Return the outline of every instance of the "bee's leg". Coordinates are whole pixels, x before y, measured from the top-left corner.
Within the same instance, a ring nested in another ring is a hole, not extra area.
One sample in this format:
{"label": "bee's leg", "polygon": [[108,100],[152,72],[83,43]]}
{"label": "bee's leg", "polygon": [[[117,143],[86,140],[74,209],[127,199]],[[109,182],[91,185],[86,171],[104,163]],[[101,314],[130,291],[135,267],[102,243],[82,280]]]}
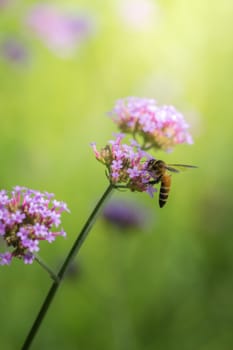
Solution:
{"label": "bee's leg", "polygon": [[148,182],[148,184],[153,185],[154,185],[160,182],[162,180],[159,178],[157,179],[155,179]]}
{"label": "bee's leg", "polygon": [[158,183],[158,181],[156,180],[152,180],[154,181],[150,181],[146,184],[153,185]]}

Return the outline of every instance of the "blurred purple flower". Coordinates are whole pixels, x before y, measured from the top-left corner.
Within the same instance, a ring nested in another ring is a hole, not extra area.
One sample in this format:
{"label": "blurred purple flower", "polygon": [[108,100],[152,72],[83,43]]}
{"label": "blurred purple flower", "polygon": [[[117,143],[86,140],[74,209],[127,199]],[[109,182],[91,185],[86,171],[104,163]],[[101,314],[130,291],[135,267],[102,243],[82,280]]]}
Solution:
{"label": "blurred purple flower", "polygon": [[169,151],[177,144],[186,143],[190,144],[193,143],[191,135],[187,131],[189,127],[182,114],[177,111],[173,106],[158,106],[156,101],[154,99],[150,99],[134,97],[130,97],[118,100],[113,109],[109,114],[122,132],[131,133],[136,138],[138,137],[142,139],[142,148],[147,149],[154,148]]}
{"label": "blurred purple flower", "polygon": [[23,64],[28,62],[29,56],[28,50],[27,49],[25,45],[19,40],[15,38],[11,38],[9,37],[2,41],[0,45],[0,56],[4,58],[6,60],[11,63]]}
{"label": "blurred purple flower", "polygon": [[39,252],[39,242],[46,240],[50,243],[58,236],[64,236],[66,235],[63,229],[53,231],[55,226],[56,228],[60,223],[60,216],[63,211],[69,211],[65,203],[52,200],[53,196],[52,194],[44,193],[17,186],[13,190],[10,194],[4,190],[0,191],[0,236],[5,242],[7,246],[12,248],[11,250],[0,254],[0,265],[5,265],[10,263],[13,257],[17,257],[23,259],[25,264],[29,264],[33,262],[34,258],[34,252]]}
{"label": "blurred purple flower", "polygon": [[116,200],[109,203],[104,209],[103,213],[103,217],[105,221],[120,229],[141,229],[145,227],[148,221],[148,216],[145,210],[145,208],[141,207],[135,205],[130,202]]}
{"label": "blurred purple flower", "polygon": [[45,44],[50,49],[60,56],[64,57],[71,56],[80,44],[90,35],[91,27],[90,19],[86,16],[79,14],[70,12],[51,4],[40,4],[32,7],[28,14],[26,21],[28,25]]}
{"label": "blurred purple flower", "polygon": [[81,265],[79,261],[77,262],[72,262],[68,267],[66,273],[66,278],[67,276],[70,280],[75,281],[81,278],[83,273],[83,268],[82,263]]}
{"label": "blurred purple flower", "polygon": [[6,7],[10,4],[10,1],[8,0],[0,0],[0,9],[2,9]]}

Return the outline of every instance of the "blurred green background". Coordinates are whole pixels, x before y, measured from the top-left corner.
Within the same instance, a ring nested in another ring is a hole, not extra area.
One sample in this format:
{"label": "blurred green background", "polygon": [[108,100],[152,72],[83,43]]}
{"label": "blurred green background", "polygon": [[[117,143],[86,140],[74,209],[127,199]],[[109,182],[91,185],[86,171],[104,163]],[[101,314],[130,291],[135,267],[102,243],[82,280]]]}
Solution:
{"label": "blurred green background", "polygon": [[[167,206],[160,211],[157,202],[157,194],[153,200],[145,194],[115,193],[113,198],[130,199],[144,207],[153,216],[145,229],[120,232],[99,219],[81,250],[72,271],[61,287],[33,344],[32,349],[134,350],[171,349],[227,350],[233,348],[233,279],[232,194],[233,104],[232,100],[233,82],[233,2],[229,0],[196,1],[176,0],[54,1],[52,5],[86,16],[91,24],[91,31],[72,54],[64,55],[49,48],[29,27],[25,19],[35,1],[1,0],[0,5],[0,134],[1,188],[10,190],[15,184],[56,193],[56,198],[67,202],[72,214],[63,216],[63,227],[68,234],[66,239],[60,238],[51,246],[45,243],[39,254],[56,270],[60,265],[87,217],[107,186],[107,182],[102,165],[95,160],[89,144],[94,141],[102,148],[117,129],[106,115],[118,98],[130,96],[155,98],[159,104],[173,104],[184,114],[190,125],[195,144],[177,146],[173,153],[153,155],[171,163],[179,162],[198,165],[200,169],[173,176],[173,187]],[[13,261],[10,266],[2,266],[0,272],[1,348],[5,350],[19,349],[51,284],[51,280],[37,263],[27,266],[21,261]],[[18,45],[20,54],[9,54],[4,43],[9,39]]]}

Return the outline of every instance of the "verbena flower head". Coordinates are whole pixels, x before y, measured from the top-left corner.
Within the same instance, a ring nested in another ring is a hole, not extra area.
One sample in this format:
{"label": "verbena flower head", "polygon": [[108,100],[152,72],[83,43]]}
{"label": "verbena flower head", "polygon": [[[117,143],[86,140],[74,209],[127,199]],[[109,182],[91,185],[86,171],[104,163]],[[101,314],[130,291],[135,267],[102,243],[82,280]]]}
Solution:
{"label": "verbena flower head", "polygon": [[113,120],[118,126],[121,131],[127,133],[131,133],[137,141],[140,136],[142,139],[142,149],[149,149],[153,147],[157,149],[161,149],[169,152],[175,145],[183,143],[193,143],[192,138],[188,131],[189,126],[184,119],[184,117],[172,106],[158,106],[155,100],[142,98],[129,97],[127,98],[118,100],[110,114]]}
{"label": "verbena flower head", "polygon": [[0,191],[0,236],[10,250],[0,254],[0,265],[10,264],[13,257],[15,257],[23,259],[25,264],[32,263],[34,259],[34,253],[39,251],[39,245],[40,241],[47,241],[50,243],[54,241],[57,236],[65,236],[66,234],[63,229],[57,230],[57,229],[61,222],[61,213],[65,211],[69,212],[66,204],[53,199],[54,195],[46,192],[41,192],[16,186],[10,194],[4,190]]}
{"label": "verbena flower head", "polygon": [[132,140],[131,145],[123,144],[121,139],[125,138],[123,134],[118,134],[114,140],[109,141],[107,145],[99,151],[97,150],[95,142],[92,145],[97,161],[98,160],[107,167],[107,176],[111,184],[116,185],[124,184],[128,188],[133,191],[137,191],[142,192],[146,191],[152,195],[155,190],[149,183],[150,175],[147,170],[147,162],[151,157],[144,151],[138,145],[135,140]]}

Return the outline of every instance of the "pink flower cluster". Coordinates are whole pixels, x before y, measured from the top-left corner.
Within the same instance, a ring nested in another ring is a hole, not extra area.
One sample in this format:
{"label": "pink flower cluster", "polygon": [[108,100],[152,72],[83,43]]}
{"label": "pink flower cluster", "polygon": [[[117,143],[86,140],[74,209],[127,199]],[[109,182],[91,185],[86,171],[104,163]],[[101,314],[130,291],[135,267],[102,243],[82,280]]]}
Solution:
{"label": "pink flower cluster", "polygon": [[187,131],[189,127],[181,113],[180,113],[172,106],[158,106],[155,100],[151,99],[138,98],[134,97],[129,97],[127,98],[118,100],[110,115],[121,131],[127,133],[131,133],[136,140],[142,139],[142,148],[147,149],[154,148],[169,151],[177,144],[186,143],[190,144],[193,142],[191,136]]}
{"label": "pink flower cluster", "polygon": [[0,265],[10,264],[13,257],[23,258],[25,264],[32,263],[35,257],[34,253],[39,251],[39,242],[45,240],[50,243],[54,241],[57,236],[64,236],[66,235],[62,228],[60,231],[53,231],[53,227],[58,227],[61,222],[60,218],[62,212],[66,211],[69,212],[66,204],[53,199],[54,195],[46,192],[44,193],[16,186],[10,194],[4,190],[0,191],[0,236],[5,242],[7,247],[11,247],[11,250],[0,254]]}
{"label": "pink flower cluster", "polygon": [[146,168],[146,162],[150,157],[145,151],[141,150],[138,144],[133,140],[130,145],[122,144],[123,134],[117,134],[115,140],[108,141],[108,145],[99,151],[97,150],[95,142],[91,145],[93,149],[97,160],[98,160],[107,167],[107,175],[111,184],[115,185],[124,184],[124,186],[132,190],[141,192],[146,191],[153,196],[154,188],[149,184],[150,176]]}

